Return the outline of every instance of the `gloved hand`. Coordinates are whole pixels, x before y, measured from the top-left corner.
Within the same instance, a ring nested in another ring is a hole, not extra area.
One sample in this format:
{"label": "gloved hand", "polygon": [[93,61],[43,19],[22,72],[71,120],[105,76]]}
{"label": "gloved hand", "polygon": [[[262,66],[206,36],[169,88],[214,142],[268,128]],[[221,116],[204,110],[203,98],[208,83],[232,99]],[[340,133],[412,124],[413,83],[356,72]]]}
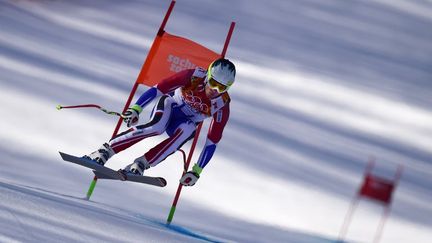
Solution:
{"label": "gloved hand", "polygon": [[135,104],[135,105],[127,109],[123,114],[123,120],[127,125],[128,128],[137,124],[139,119],[139,114],[142,110],[142,108],[138,105]]}
{"label": "gloved hand", "polygon": [[192,171],[188,171],[190,172],[185,173],[181,179],[180,178],[180,183],[184,186],[192,186],[196,183],[199,178],[199,175],[196,173]]}
{"label": "gloved hand", "polygon": [[180,183],[185,186],[192,186],[196,183],[200,176],[201,171],[202,173],[202,168],[201,168],[196,164],[195,164],[192,169],[192,171],[190,171],[184,174],[180,180]]}

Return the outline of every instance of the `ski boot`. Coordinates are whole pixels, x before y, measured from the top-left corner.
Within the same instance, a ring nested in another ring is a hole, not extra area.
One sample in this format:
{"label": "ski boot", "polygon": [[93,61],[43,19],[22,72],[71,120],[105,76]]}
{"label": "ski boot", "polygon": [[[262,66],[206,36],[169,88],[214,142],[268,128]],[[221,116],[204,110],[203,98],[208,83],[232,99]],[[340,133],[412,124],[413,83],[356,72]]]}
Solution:
{"label": "ski boot", "polygon": [[142,156],[136,159],[135,159],[134,163],[131,164],[127,166],[123,169],[121,169],[118,171],[120,176],[122,179],[123,180],[127,180],[127,175],[128,173],[138,175],[143,175],[144,171],[145,170],[150,168],[150,164],[149,163],[145,158],[146,157]]}
{"label": "ski boot", "polygon": [[99,149],[93,152],[88,155],[84,155],[83,158],[89,159],[93,161],[94,161],[100,165],[104,166],[104,165],[108,159],[112,157],[115,153],[108,143],[104,143]]}

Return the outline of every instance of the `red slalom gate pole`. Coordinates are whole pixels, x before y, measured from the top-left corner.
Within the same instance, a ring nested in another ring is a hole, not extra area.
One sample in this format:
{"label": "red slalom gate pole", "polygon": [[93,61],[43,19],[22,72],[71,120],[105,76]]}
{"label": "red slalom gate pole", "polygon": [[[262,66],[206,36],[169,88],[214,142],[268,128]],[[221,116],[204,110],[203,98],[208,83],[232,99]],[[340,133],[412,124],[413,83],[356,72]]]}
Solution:
{"label": "red slalom gate pole", "polygon": [[[187,159],[186,164],[184,167],[184,172],[183,170],[182,176],[186,173],[192,158],[199,136],[202,125],[202,121],[197,127],[194,139]],[[167,224],[170,224],[172,220],[176,209],[177,203],[179,199],[182,188],[183,187],[181,183],[179,183],[175,197],[167,219]]]}
{"label": "red slalom gate pole", "polygon": [[226,39],[221,55],[221,57],[225,57],[228,46],[230,42],[233,31],[235,26],[235,22],[231,22],[231,23]]}
{"label": "red slalom gate pole", "polygon": [[[176,2],[175,0],[172,0],[163,20],[157,33],[157,37],[163,34],[164,33],[164,29],[172,11]],[[130,105],[131,102],[137,90],[139,83],[138,81],[139,77],[139,75],[131,91],[127,101],[123,109],[122,113],[124,113]],[[86,195],[86,199],[89,200],[93,192],[96,185],[98,179],[95,175],[89,187],[88,191]],[[116,136],[117,135],[122,123],[122,118],[120,117],[114,130],[112,136],[112,138]],[[149,59],[148,55],[142,69],[143,73],[146,73],[146,70],[148,70],[147,66],[149,65],[147,62]],[[140,73],[140,75],[144,75],[142,74]]]}
{"label": "red slalom gate pole", "polygon": [[[130,104],[138,87],[138,82],[135,82],[127,101],[122,112],[122,114],[126,111]],[[96,185],[98,179],[95,175],[90,185],[86,195],[86,199],[89,200],[93,192]],[[121,116],[119,119],[112,135],[112,138],[116,136],[120,128],[123,119]]]}
{"label": "red slalom gate pole", "polygon": [[[199,135],[202,125],[202,121],[197,127],[196,133],[190,150],[189,153],[185,167],[182,176],[186,173],[193,155],[195,148]],[[181,183],[179,183],[176,194],[173,201],[167,220],[167,224],[171,223],[175,212],[178,201],[183,187]],[[231,24],[225,41],[223,49],[221,53],[221,57],[225,57],[230,41],[235,25],[235,22],[231,22]]]}

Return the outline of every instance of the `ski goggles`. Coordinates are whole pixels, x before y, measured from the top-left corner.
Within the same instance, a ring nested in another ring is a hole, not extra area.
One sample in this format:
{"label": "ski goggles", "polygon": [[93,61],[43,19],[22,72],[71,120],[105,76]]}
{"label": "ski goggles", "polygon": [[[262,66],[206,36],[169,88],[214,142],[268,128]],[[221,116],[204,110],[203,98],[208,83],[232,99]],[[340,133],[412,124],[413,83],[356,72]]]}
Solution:
{"label": "ski goggles", "polygon": [[213,89],[217,90],[220,93],[222,93],[228,90],[229,86],[224,85],[216,81],[215,79],[211,78],[207,81],[208,86]]}

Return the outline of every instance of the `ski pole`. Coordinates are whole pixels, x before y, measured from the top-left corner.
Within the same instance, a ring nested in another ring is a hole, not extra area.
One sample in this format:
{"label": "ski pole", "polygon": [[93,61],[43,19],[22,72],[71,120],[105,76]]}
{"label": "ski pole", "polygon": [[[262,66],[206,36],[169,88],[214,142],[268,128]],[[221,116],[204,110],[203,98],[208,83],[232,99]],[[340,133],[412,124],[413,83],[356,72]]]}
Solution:
{"label": "ski pole", "polygon": [[[118,117],[124,118],[125,116],[118,112],[112,111],[110,111],[98,105],[94,104],[84,104],[82,105],[66,106],[58,105],[56,106],[57,110],[65,109],[84,108],[96,108],[106,113],[106,114],[120,116]],[[86,200],[89,200],[91,196],[96,185],[96,183],[98,178],[95,175],[94,178],[90,186],[86,196]]]}
{"label": "ski pole", "polygon": [[98,105],[94,104],[86,104],[82,105],[66,106],[58,105],[56,106],[57,110],[65,109],[82,108],[96,108],[106,113],[106,114],[119,116],[120,117],[124,118],[126,117],[122,114],[118,112],[114,111],[110,111]]}

